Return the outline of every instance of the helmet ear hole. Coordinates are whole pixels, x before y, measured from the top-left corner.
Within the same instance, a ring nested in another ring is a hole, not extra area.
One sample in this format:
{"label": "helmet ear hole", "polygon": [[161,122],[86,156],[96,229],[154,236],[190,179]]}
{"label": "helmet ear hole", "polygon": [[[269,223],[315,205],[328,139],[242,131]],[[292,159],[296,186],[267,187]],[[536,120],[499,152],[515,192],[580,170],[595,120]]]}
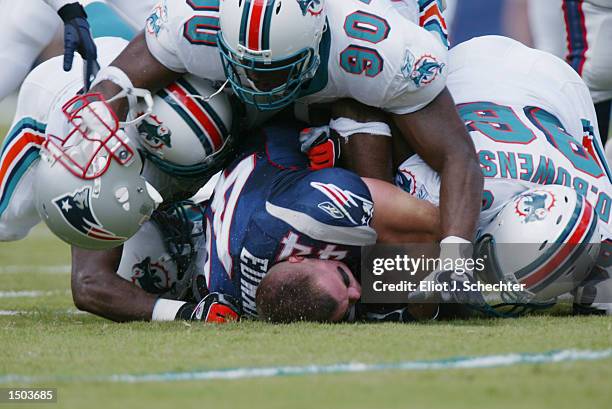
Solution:
{"label": "helmet ear hole", "polygon": [[559,225],[561,222],[563,218],[563,216],[561,215],[557,218],[556,223],[556,225]]}
{"label": "helmet ear hole", "polygon": [[545,240],[540,246],[538,250],[541,251],[544,249],[548,242],[548,240]]}
{"label": "helmet ear hole", "polygon": [[282,1],[278,3],[276,7],[275,14],[278,15],[280,13],[282,5]]}

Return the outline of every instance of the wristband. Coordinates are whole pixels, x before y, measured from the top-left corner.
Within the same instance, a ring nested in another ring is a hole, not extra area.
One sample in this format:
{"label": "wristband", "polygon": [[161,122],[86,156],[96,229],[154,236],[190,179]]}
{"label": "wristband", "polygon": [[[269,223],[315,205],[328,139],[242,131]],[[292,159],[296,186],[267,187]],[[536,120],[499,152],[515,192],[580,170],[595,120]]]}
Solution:
{"label": "wristband", "polygon": [[338,133],[341,137],[347,138],[358,133],[371,134],[391,137],[391,129],[385,122],[371,122],[361,123],[349,118],[340,117],[341,118],[333,119],[329,122],[329,127]]}
{"label": "wristband", "polygon": [[[60,17],[64,23],[75,18],[79,17],[83,18],[87,18],[87,15],[82,5],[77,2],[74,2],[69,4],[65,4],[58,9],[57,12]],[[55,5],[59,7],[59,4]]]}
{"label": "wristband", "polygon": [[159,298],[156,302],[154,306],[151,321],[173,321],[177,318],[177,314],[181,308],[187,303],[182,301],[178,301],[161,298]]}
{"label": "wristband", "polygon": [[473,246],[471,242],[467,240],[460,237],[454,236],[449,236],[440,241],[440,255],[439,257],[443,264],[445,260],[449,260],[467,259],[472,257],[473,253]]}

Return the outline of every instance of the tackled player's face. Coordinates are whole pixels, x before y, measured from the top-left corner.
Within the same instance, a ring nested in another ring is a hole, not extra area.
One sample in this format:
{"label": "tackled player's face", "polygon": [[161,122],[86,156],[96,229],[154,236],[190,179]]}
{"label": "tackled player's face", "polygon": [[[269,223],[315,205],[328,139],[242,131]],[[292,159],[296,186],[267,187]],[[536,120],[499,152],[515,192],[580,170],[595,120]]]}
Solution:
{"label": "tackled player's face", "polygon": [[294,263],[300,263],[301,267],[305,268],[314,275],[313,283],[316,285],[337,301],[338,307],[330,318],[330,321],[337,322],[343,319],[350,307],[358,301],[361,296],[361,287],[346,264],[338,261],[328,260],[323,260],[299,257],[291,257],[287,262]]}

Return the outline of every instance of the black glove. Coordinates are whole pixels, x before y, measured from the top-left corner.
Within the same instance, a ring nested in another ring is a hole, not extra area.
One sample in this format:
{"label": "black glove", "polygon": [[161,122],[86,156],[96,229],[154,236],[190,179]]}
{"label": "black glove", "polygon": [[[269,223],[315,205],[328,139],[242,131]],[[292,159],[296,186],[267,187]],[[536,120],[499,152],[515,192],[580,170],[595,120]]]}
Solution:
{"label": "black glove", "polygon": [[175,319],[180,320],[202,321],[208,323],[214,322],[217,323],[225,323],[233,321],[238,321],[240,316],[240,308],[237,301],[231,296],[219,293],[211,293],[206,296],[197,304],[187,303],[182,306],[177,313]]}
{"label": "black glove", "polygon": [[75,2],[66,5],[60,8],[58,13],[64,23],[64,60],[63,67],[64,71],[71,71],[75,51],[81,55],[84,61],[84,89],[86,93],[89,90],[91,83],[99,70],[99,66],[97,62],[97,50],[91,33],[89,24],[87,20],[87,15],[84,9],[80,4]]}

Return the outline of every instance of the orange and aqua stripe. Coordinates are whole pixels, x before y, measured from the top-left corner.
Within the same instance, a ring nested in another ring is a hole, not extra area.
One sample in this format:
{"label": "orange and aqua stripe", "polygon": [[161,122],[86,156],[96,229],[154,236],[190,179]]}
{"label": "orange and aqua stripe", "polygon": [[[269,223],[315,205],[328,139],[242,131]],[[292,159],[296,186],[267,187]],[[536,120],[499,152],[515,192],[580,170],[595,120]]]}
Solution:
{"label": "orange and aqua stripe", "polygon": [[27,117],[14,124],[5,139],[0,155],[0,215],[5,211],[14,192],[19,181],[30,167],[39,157],[40,147],[44,140],[46,125],[31,118]]}
{"label": "orange and aqua stripe", "polygon": [[419,25],[429,31],[435,33],[439,36],[442,43],[447,47],[449,46],[447,25],[442,14],[443,7],[442,6],[441,0],[418,0],[419,8]]}
{"label": "orange and aqua stripe", "polygon": [[546,252],[531,264],[525,267],[515,274],[521,284],[525,284],[530,291],[537,293],[556,281],[562,275],[568,271],[588,244],[596,230],[598,220],[591,204],[583,196],[578,196],[575,209],[567,226],[557,239]]}
{"label": "orange and aqua stripe", "polygon": [[166,103],[168,103],[185,122],[199,139],[207,155],[209,155],[219,150],[227,138],[229,133],[221,119],[211,106],[205,101],[191,97],[191,95],[198,95],[198,91],[185,80],[180,80],[158,93]]}

